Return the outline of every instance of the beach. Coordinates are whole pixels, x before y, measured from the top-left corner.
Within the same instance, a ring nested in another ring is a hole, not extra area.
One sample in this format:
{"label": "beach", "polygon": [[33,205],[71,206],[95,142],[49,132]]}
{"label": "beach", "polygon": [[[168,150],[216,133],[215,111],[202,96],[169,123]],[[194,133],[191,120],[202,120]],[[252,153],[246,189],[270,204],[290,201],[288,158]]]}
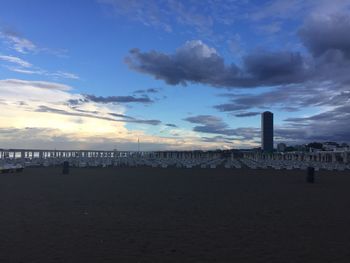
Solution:
{"label": "beach", "polygon": [[338,262],[350,262],[350,171],[316,171],[316,184],[305,183],[306,171],[290,170],[209,169],[143,168],[71,168],[69,175],[62,175],[62,168],[26,168],[22,174],[0,174],[0,263],[63,262]]}

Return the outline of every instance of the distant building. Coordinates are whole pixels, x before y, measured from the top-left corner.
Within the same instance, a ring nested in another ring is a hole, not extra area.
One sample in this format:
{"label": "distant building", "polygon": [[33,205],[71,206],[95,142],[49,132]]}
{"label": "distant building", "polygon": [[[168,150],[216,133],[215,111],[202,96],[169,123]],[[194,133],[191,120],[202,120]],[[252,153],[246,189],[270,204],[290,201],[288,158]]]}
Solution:
{"label": "distant building", "polygon": [[296,145],[294,146],[296,150],[302,152],[307,150],[306,145],[302,145],[304,144],[300,145]]}
{"label": "distant building", "polygon": [[327,143],[323,143],[323,149],[327,151],[333,151],[338,150],[336,149],[340,146],[336,143],[330,142],[325,142]]}
{"label": "distant building", "polygon": [[286,145],[285,143],[278,143],[277,146],[277,151],[280,152],[284,152],[285,151],[287,146]]}
{"label": "distant building", "polygon": [[273,113],[266,111],[261,114],[261,147],[263,151],[268,152],[272,152],[273,150],[273,138],[274,134],[273,125]]}

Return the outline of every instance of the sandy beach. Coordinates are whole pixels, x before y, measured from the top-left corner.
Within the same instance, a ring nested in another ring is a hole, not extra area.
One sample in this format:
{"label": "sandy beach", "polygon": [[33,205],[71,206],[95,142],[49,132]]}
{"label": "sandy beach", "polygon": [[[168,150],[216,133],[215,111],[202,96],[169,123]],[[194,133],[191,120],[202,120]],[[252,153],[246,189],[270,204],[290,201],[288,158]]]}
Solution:
{"label": "sandy beach", "polygon": [[19,176],[0,174],[0,263],[65,262],[291,262],[350,262],[350,171],[340,172],[319,171],[315,184],[306,184],[304,171],[288,171],[233,169],[163,169],[141,168],[89,168],[71,169],[70,175],[61,175],[62,168],[28,168]]}

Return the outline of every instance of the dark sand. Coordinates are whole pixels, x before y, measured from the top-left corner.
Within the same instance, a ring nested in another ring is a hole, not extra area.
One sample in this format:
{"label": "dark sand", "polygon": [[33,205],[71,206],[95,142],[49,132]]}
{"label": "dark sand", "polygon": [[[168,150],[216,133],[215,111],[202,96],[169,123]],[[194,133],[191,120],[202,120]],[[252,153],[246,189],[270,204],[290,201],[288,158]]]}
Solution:
{"label": "dark sand", "polygon": [[317,172],[320,176],[316,184],[305,184],[305,171],[241,170],[217,169],[152,169],[148,168],[102,169],[71,169],[71,175],[61,175],[61,169],[49,168],[25,169],[21,176],[0,175],[0,262],[48,263],[53,262],[279,262],[350,262],[350,172]]}

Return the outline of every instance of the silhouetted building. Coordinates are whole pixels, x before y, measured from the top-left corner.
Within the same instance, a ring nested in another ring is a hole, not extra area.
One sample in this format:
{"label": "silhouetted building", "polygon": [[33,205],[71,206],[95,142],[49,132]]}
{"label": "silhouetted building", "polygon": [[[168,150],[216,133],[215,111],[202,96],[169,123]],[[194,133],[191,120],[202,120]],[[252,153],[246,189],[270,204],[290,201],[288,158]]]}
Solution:
{"label": "silhouetted building", "polygon": [[263,112],[261,116],[261,146],[262,150],[268,152],[272,152],[273,150],[273,138],[274,134],[273,127],[273,113],[266,111],[267,112]]}

